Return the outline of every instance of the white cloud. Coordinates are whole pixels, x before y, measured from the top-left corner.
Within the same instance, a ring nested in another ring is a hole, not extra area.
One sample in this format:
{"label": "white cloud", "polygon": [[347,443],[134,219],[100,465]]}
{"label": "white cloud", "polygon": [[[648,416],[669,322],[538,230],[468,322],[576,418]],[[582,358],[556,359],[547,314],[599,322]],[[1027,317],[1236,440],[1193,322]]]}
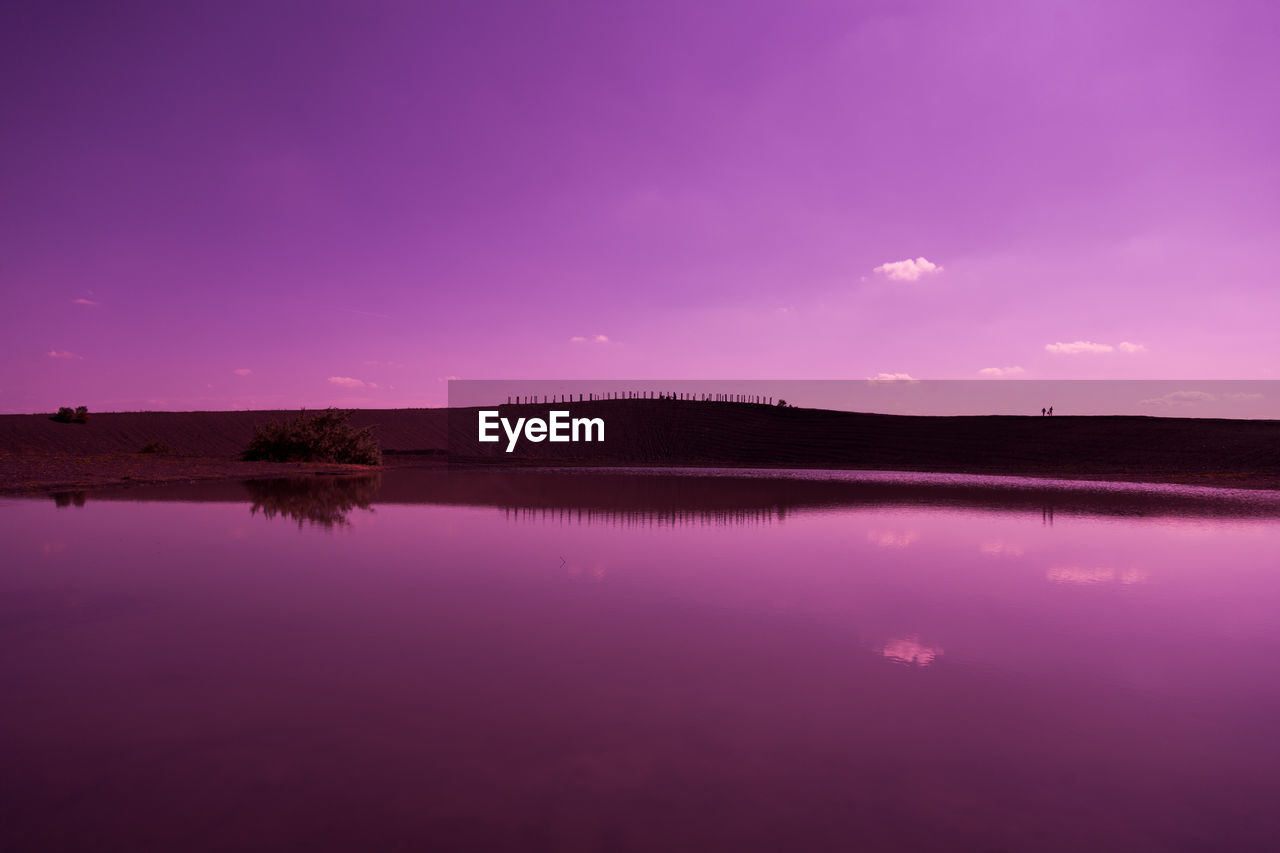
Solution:
{"label": "white cloud", "polygon": [[943,271],[943,267],[933,263],[922,257],[892,262],[887,262],[874,268],[873,272],[881,274],[892,280],[903,281],[915,281],[926,275],[936,274]]}
{"label": "white cloud", "polygon": [[868,381],[873,383],[884,382],[895,382],[899,381],[908,382],[913,382],[917,381],[909,373],[895,373],[881,372],[872,377],[868,377]]}
{"label": "white cloud", "polygon": [[350,377],[332,376],[328,378],[328,382],[337,385],[348,388],[361,388],[366,387],[366,383],[359,379]]}
{"label": "white cloud", "polygon": [[1160,397],[1141,400],[1139,405],[1172,406],[1186,406],[1215,401],[1218,396],[1209,392],[1189,390],[1171,392]]}
{"label": "white cloud", "polygon": [[588,342],[605,344],[610,342],[610,339],[605,335],[599,334],[588,336],[574,336],[570,338],[570,342],[577,343],[584,343]]}
{"label": "white cloud", "polygon": [[96,301],[90,299],[84,298],[77,298],[73,300],[73,304],[91,306],[97,306],[101,304]]}
{"label": "white cloud", "polygon": [[1071,355],[1082,354],[1093,354],[1110,353],[1115,349],[1111,345],[1085,341],[1077,341],[1073,342],[1058,342],[1046,345],[1044,349],[1050,353]]}
{"label": "white cloud", "polygon": [[1121,352],[1128,353],[1137,353],[1146,351],[1145,345],[1126,341],[1119,342],[1118,348]]}
{"label": "white cloud", "polygon": [[69,359],[76,360],[83,359],[83,356],[74,353],[69,351],[55,350],[51,350],[47,352],[48,357],[59,359]]}
{"label": "white cloud", "polygon": [[1024,369],[1019,366],[1008,366],[1006,367],[993,367],[983,368],[978,371],[980,375],[992,377],[1001,377],[1018,375],[1023,373]]}
{"label": "white cloud", "polygon": [[232,373],[238,376],[246,376],[252,374],[252,369],[248,368],[237,368],[232,371]]}

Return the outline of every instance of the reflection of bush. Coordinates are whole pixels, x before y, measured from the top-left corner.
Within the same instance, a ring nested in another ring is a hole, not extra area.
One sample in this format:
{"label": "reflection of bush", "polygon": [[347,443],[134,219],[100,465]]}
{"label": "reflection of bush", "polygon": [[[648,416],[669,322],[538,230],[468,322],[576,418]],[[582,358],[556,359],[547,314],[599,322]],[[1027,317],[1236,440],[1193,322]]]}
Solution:
{"label": "reflection of bush", "polygon": [[380,485],[380,475],[355,477],[319,477],[312,479],[273,479],[249,481],[245,483],[252,499],[251,514],[256,515],[260,510],[267,520],[280,515],[296,520],[300,529],[305,522],[328,529],[350,525],[346,515],[356,508],[370,511]]}
{"label": "reflection of bush", "polygon": [[61,508],[72,506],[79,507],[84,507],[86,500],[86,493],[83,491],[72,491],[70,492],[57,492],[52,495],[56,507]]}

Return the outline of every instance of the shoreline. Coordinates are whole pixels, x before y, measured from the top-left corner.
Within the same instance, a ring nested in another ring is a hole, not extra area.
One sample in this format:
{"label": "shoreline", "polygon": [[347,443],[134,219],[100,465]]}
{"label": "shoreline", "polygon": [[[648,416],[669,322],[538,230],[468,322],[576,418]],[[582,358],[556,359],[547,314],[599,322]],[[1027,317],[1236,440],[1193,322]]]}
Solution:
{"label": "shoreline", "polygon": [[85,456],[62,454],[20,454],[0,452],[0,496],[16,497],[173,483],[232,482],[266,479],[372,475],[396,470],[415,469],[478,471],[527,470],[600,471],[617,473],[687,471],[757,472],[764,471],[812,471],[885,472],[942,475],[1014,477],[1031,480],[1187,486],[1280,493],[1280,477],[1268,473],[1140,472],[1117,470],[1030,470],[1011,466],[998,468],[949,466],[942,470],[917,466],[892,468],[830,465],[730,464],[709,461],[614,464],[519,459],[507,464],[473,460],[449,461],[435,454],[394,454],[380,466],[298,462],[248,462],[230,458],[161,456],[137,454],[109,454]]}

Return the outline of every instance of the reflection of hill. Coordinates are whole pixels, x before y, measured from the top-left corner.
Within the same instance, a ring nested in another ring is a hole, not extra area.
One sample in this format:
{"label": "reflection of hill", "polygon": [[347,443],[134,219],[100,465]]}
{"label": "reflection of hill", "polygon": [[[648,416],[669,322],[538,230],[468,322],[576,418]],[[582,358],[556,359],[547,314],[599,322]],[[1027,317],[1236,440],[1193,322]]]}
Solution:
{"label": "reflection of hill", "polygon": [[853,472],[767,472],[767,476],[751,476],[751,472],[728,470],[677,473],[591,469],[455,470],[393,470],[386,473],[377,500],[381,503],[425,503],[499,507],[525,518],[544,513],[549,520],[615,523],[680,524],[694,517],[704,523],[758,523],[784,519],[788,513],[829,509],[892,506],[928,506],[1030,513],[1050,520],[1055,513],[1068,515],[1280,517],[1280,496],[1274,492],[1076,482],[1064,484],[1032,480],[965,479],[912,481],[909,475],[878,475]]}
{"label": "reflection of hill", "polygon": [[380,477],[375,475],[356,477],[326,477],[259,480],[243,483],[252,500],[251,513],[255,515],[260,511],[267,520],[280,515],[296,520],[300,529],[305,522],[328,529],[348,525],[347,515],[355,508],[371,511],[378,491]]}
{"label": "reflection of hill", "polygon": [[791,513],[892,506],[923,506],[1032,514],[1051,524],[1055,515],[1230,517],[1280,518],[1280,495],[1275,492],[1119,484],[971,478],[911,480],[929,475],[871,474],[854,472],[770,471],[766,477],[740,470],[665,472],[598,469],[500,469],[455,467],[428,469],[393,469],[376,476],[328,477],[236,483],[188,483],[88,492],[90,500],[242,502],[247,488],[255,510],[270,517],[280,514],[328,527],[341,525],[352,508],[368,509],[375,504],[423,504],[494,507],[518,520],[617,525],[758,524],[782,521]]}

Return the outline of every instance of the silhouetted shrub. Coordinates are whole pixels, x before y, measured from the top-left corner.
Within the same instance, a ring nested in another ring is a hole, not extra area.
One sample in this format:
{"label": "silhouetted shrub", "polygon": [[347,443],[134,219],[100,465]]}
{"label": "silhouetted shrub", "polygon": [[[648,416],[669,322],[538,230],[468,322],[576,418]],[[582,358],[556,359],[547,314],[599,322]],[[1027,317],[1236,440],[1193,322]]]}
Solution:
{"label": "silhouetted shrub", "polygon": [[298,417],[286,422],[273,421],[258,427],[243,456],[244,460],[321,462],[376,465],[381,464],[381,450],[372,435],[373,427],[355,428],[346,423],[351,412],[330,408],[323,411],[309,413],[304,409]]}
{"label": "silhouetted shrub", "polygon": [[60,407],[56,413],[50,417],[51,420],[62,423],[86,423],[89,419],[89,414],[86,406],[78,406],[74,410],[69,407]]}
{"label": "silhouetted shrub", "polygon": [[173,451],[169,446],[159,441],[152,441],[143,446],[138,452],[142,454],[170,455]]}

